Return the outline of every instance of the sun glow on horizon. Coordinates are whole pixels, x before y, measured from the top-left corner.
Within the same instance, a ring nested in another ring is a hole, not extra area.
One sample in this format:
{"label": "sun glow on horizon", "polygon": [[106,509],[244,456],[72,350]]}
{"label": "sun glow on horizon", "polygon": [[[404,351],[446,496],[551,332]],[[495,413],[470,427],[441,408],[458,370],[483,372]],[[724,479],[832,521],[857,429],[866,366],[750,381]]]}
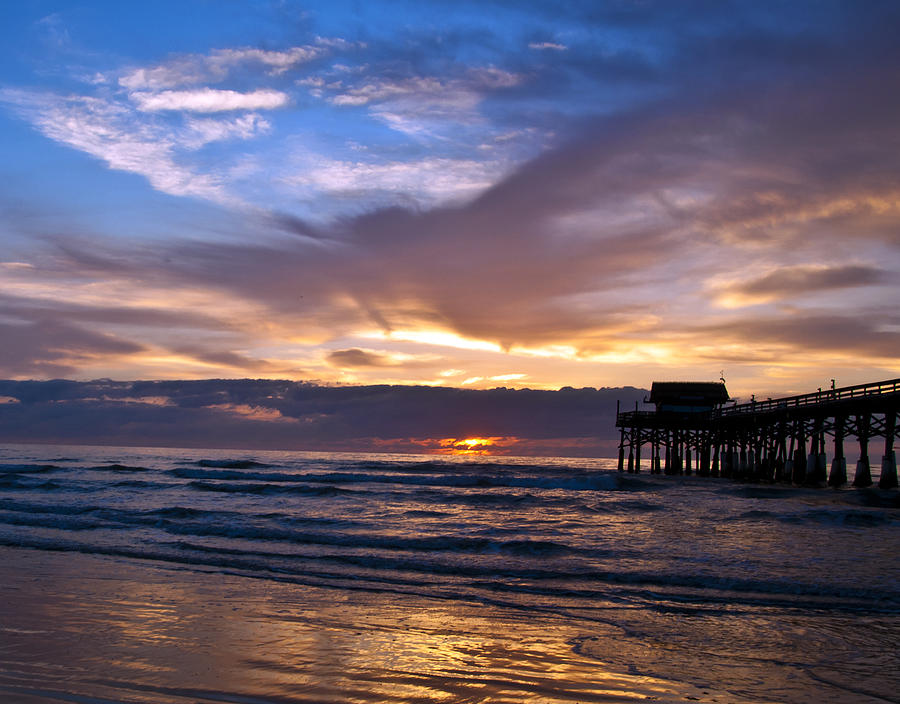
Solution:
{"label": "sun glow on horizon", "polygon": [[440,452],[447,454],[460,455],[487,455],[492,454],[492,450],[500,446],[505,438],[497,436],[498,437],[471,437],[462,439],[452,438],[447,438],[440,440]]}

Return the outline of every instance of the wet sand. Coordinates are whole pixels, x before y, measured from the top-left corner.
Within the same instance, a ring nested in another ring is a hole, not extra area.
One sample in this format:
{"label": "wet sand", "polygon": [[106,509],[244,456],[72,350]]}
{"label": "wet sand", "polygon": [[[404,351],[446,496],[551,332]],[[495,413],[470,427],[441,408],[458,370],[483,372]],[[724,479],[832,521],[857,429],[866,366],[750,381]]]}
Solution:
{"label": "wet sand", "polygon": [[9,567],[0,579],[0,696],[4,701],[33,702],[374,702],[511,702],[736,701],[732,695],[615,670],[590,653],[599,641],[613,641],[622,634],[609,625],[593,624],[592,632],[553,613],[543,617],[497,606],[385,593],[339,591],[167,566],[138,560],[2,548],[0,558]]}

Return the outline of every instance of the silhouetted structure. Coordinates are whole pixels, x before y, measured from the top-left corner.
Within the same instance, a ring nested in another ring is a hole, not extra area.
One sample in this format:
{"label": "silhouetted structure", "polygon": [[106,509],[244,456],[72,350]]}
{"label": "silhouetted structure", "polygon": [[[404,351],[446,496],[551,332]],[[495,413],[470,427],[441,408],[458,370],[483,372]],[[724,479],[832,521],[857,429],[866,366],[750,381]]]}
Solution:
{"label": "silhouetted structure", "polygon": [[[653,403],[657,410],[617,412],[616,424],[621,430],[618,464],[619,471],[640,472],[642,446],[650,445],[650,471],[656,473],[708,475],[815,485],[841,486],[847,482],[844,440],[851,435],[857,439],[860,449],[853,486],[870,486],[872,482],[869,460],[869,440],[880,437],[885,440],[879,487],[895,489],[898,485],[894,440],[900,432],[897,421],[900,410],[900,379],[896,379],[788,397],[727,406],[728,396],[724,383],[654,382],[648,403]],[[834,450],[830,474],[827,470],[826,436],[832,437]]]}
{"label": "silhouetted structure", "polygon": [[698,413],[709,412],[728,401],[728,394],[724,383],[714,382],[653,382],[649,402],[655,404],[657,413]]}

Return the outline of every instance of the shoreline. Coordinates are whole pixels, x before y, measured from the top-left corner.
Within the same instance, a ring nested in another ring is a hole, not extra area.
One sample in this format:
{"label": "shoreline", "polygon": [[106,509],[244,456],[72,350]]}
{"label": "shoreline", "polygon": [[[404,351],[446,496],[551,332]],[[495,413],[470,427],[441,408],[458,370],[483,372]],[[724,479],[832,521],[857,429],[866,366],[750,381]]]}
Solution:
{"label": "shoreline", "polygon": [[577,618],[568,623],[557,616],[536,624],[534,616],[493,606],[442,601],[416,595],[361,595],[333,588],[305,587],[193,568],[174,568],[131,558],[48,552],[0,546],[0,558],[18,567],[0,578],[5,647],[0,652],[0,692],[45,701],[105,702],[114,701],[165,702],[341,702],[352,696],[357,701],[436,701],[450,695],[502,700],[517,691],[516,700],[553,702],[654,701],[669,703],[692,701],[738,702],[732,695],[611,668],[590,654],[587,644],[602,630],[614,638],[621,629],[596,623],[588,634]]}

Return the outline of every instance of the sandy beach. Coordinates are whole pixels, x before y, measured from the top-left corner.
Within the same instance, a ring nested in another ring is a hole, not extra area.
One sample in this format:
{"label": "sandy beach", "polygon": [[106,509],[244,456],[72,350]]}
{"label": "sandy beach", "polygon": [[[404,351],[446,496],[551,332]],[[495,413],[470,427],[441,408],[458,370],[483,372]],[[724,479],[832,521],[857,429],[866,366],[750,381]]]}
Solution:
{"label": "sandy beach", "polygon": [[[399,595],[327,590],[194,569],[186,570],[136,560],[5,548],[0,551],[4,564],[16,566],[0,579],[3,644],[0,648],[0,694],[5,701],[38,702],[364,702],[391,701],[594,702],[644,700],[681,703],[691,696],[707,701],[736,701],[730,697],[653,678],[608,670],[598,658],[573,653],[573,639],[586,636],[583,625],[510,609]],[[615,638],[617,629],[597,626],[592,638]]]}

